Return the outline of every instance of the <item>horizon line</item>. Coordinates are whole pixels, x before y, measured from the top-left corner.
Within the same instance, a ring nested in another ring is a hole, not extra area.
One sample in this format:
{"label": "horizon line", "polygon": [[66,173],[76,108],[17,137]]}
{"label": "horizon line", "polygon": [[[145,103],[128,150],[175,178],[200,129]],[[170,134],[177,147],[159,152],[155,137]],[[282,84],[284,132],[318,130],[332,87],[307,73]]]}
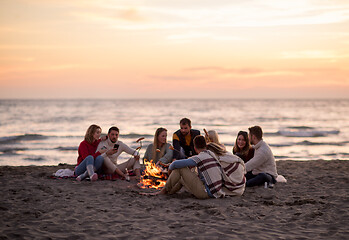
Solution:
{"label": "horizon line", "polygon": [[284,98],[276,97],[263,97],[251,98],[243,97],[235,98],[237,97],[227,98],[217,98],[213,97],[213,98],[190,97],[186,98],[187,97],[175,98],[153,98],[155,97],[149,98],[145,97],[135,98],[44,98],[46,97],[40,98],[4,98],[0,97],[0,100],[86,100],[90,101],[95,100],[145,100],[179,100],[177,101],[184,100],[349,100],[349,97],[325,97],[321,98],[317,97],[300,97],[292,98],[288,97]]}

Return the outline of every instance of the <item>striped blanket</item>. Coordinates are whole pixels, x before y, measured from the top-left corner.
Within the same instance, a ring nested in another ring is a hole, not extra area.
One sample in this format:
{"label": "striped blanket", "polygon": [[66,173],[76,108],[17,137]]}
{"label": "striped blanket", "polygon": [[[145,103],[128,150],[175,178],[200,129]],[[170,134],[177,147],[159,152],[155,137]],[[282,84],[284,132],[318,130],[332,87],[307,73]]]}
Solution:
{"label": "striped blanket", "polygon": [[234,155],[230,153],[226,153],[226,154],[218,158],[214,153],[209,150],[206,150],[191,158],[196,162],[198,170],[201,172],[206,184],[208,187],[212,195],[216,198],[224,197],[226,195],[240,195],[244,192],[245,186],[245,175],[244,177],[245,169],[244,164],[242,160]]}
{"label": "striped blanket", "polygon": [[245,165],[242,159],[237,156],[232,154],[232,153],[227,152],[225,155],[221,156],[216,156],[218,159],[223,169],[224,191],[227,195],[242,195],[245,189],[245,185],[246,181],[245,174],[246,170],[245,169]]}

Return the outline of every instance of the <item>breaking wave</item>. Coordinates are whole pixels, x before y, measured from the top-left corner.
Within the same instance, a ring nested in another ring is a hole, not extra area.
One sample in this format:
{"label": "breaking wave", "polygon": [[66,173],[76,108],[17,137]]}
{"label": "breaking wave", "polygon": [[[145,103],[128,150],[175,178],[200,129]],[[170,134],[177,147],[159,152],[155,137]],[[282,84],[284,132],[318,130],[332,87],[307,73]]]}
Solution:
{"label": "breaking wave", "polygon": [[135,138],[148,137],[153,137],[153,135],[147,134],[141,134],[132,133],[128,134],[120,134],[120,137],[131,138],[133,138],[137,139]]}
{"label": "breaking wave", "polygon": [[43,135],[37,134],[26,134],[22,135],[12,136],[4,137],[0,137],[0,144],[15,143],[13,142],[23,141],[27,141],[38,140],[47,139],[48,137]]}
{"label": "breaking wave", "polygon": [[56,147],[55,150],[64,151],[77,151],[78,149],[78,147],[76,146],[67,147],[63,147],[59,146],[60,147]]}
{"label": "breaking wave", "polygon": [[348,141],[338,142],[314,142],[306,140],[303,141],[294,143],[274,143],[268,144],[272,147],[284,147],[301,146],[344,146],[348,144],[349,143]]}
{"label": "breaking wave", "polygon": [[282,129],[277,132],[278,134],[287,137],[322,137],[327,136],[332,134],[335,135],[339,134],[340,131],[335,129],[317,129],[312,127],[302,126],[296,126],[292,127],[289,127]]}

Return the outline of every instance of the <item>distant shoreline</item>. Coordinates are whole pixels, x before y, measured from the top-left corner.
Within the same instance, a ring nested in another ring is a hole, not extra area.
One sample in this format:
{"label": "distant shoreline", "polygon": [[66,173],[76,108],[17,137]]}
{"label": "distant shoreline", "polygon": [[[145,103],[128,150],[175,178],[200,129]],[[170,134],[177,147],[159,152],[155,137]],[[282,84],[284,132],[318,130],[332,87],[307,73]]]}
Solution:
{"label": "distant shoreline", "polygon": [[175,100],[177,101],[198,100],[218,100],[216,101],[225,100],[238,100],[259,101],[268,101],[272,100],[289,101],[308,101],[306,100],[315,101],[327,101],[331,100],[338,101],[344,100],[345,101],[349,100],[349,98],[247,98],[249,97],[243,98],[206,98],[208,97],[202,98],[189,98],[181,97],[180,99],[174,98],[91,98],[37,98],[1,98],[0,96],[0,101],[3,100],[16,100],[20,101],[25,100],[35,100],[40,101],[44,100],[51,101],[65,100],[63,101],[73,100],[77,100],[79,101],[84,100],[88,101],[101,100],[122,100],[133,101],[146,100],[153,101],[158,100],[171,101]]}

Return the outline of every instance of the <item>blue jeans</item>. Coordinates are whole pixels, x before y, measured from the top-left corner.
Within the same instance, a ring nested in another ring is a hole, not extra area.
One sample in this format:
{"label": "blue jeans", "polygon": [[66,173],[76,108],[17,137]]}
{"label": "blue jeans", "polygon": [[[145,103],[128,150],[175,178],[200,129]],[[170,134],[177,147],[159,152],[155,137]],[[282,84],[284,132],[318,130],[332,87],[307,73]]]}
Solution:
{"label": "blue jeans", "polygon": [[92,155],[88,155],[75,169],[75,175],[79,176],[80,175],[84,173],[87,169],[86,168],[87,165],[93,165],[96,170],[94,171],[97,171],[102,167],[104,159],[101,155],[96,157],[95,160]]}
{"label": "blue jeans", "polygon": [[275,184],[276,183],[276,179],[275,181],[274,177],[267,173],[260,173],[257,175],[253,175],[251,171],[249,172],[247,172],[245,176],[247,181],[246,183],[246,187],[250,187],[262,185],[266,182]]}

